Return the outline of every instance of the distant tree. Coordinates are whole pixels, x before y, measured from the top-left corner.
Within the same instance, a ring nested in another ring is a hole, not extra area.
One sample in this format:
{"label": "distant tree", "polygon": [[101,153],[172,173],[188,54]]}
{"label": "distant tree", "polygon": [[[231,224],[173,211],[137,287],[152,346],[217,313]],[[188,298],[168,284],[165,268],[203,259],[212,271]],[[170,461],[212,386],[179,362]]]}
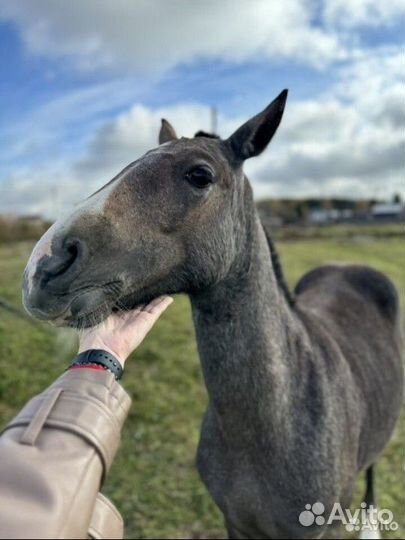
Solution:
{"label": "distant tree", "polygon": [[357,200],[355,204],[354,210],[356,215],[359,216],[365,215],[368,211],[370,207],[370,202],[366,200]]}
{"label": "distant tree", "polygon": [[332,210],[333,208],[333,201],[329,199],[323,199],[321,203],[321,206],[323,210]]}

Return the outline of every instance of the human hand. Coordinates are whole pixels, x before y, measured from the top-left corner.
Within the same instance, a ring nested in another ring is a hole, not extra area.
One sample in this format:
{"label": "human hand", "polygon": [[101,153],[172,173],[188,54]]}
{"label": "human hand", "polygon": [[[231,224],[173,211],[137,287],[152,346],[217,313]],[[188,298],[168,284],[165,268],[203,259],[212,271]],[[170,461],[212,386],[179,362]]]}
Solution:
{"label": "human hand", "polygon": [[155,299],[147,305],[141,306],[131,311],[111,314],[107,319],[100,324],[96,326],[79,331],[79,353],[83,352],[90,349],[100,349],[108,351],[116,357],[123,366],[128,357],[141,343],[161,315],[173,301],[173,297],[163,296]]}

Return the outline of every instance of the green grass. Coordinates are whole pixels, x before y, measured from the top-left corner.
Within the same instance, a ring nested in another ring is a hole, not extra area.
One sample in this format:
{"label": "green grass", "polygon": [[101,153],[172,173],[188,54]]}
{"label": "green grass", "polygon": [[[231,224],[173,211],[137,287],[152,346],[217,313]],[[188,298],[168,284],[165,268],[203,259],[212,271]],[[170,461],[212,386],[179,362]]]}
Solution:
{"label": "green grass", "polygon": [[[194,458],[201,419],[207,398],[200,371],[188,300],[179,296],[129,363],[123,384],[133,397],[133,406],[124,431],[122,447],[109,476],[104,490],[115,502],[123,514],[127,525],[127,538],[206,538],[224,534],[221,517],[199,479],[194,466]],[[76,340],[74,332],[56,329],[40,324],[30,324],[0,310],[0,425],[10,419],[29,397],[39,392],[61,373],[75,352]],[[395,281],[403,296],[405,289],[405,246],[402,238],[371,239],[355,236],[351,239],[324,239],[293,241],[278,244],[291,285],[306,271],[324,262],[337,261],[368,263],[385,272]],[[386,538],[405,538],[403,467],[403,442],[405,438],[405,417],[377,467],[377,486],[380,506],[391,509],[400,525],[398,532],[385,534]],[[31,248],[29,244],[0,245],[0,295],[14,303],[20,303],[20,287],[21,273]],[[359,480],[359,490],[354,506],[359,504],[363,487]]]}
{"label": "green grass", "polygon": [[313,225],[305,226],[292,225],[273,230],[273,235],[276,240],[317,239],[341,238],[350,239],[363,239],[371,237],[375,239],[390,238],[404,238],[405,228],[404,223],[363,223],[358,225],[347,223],[340,223],[320,226]]}

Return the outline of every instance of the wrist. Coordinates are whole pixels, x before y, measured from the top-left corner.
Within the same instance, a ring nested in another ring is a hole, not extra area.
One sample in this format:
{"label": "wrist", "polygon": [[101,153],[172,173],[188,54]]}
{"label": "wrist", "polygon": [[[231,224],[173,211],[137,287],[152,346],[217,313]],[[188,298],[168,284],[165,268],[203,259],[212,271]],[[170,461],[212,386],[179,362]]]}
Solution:
{"label": "wrist", "polygon": [[94,348],[85,350],[77,355],[68,369],[76,369],[80,368],[95,369],[103,369],[111,372],[114,376],[116,380],[121,380],[124,371],[123,366],[117,357],[105,349],[92,349]]}
{"label": "wrist", "polygon": [[78,355],[89,350],[95,350],[95,349],[107,351],[117,359],[123,367],[124,367],[127,356],[120,353],[105,344],[104,342],[93,341],[88,343],[84,342],[79,344]]}

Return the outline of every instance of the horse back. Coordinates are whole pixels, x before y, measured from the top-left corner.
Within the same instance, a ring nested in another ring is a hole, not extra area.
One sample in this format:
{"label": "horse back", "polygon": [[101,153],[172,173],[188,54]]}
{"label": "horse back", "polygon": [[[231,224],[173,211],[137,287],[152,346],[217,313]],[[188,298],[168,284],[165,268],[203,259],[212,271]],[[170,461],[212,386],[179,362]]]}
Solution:
{"label": "horse back", "polygon": [[[298,311],[302,313],[312,341],[316,343],[318,330],[327,333],[341,351],[341,357],[336,363],[344,362],[347,366],[358,395],[358,410],[362,412],[362,427],[359,444],[359,468],[364,468],[372,463],[382,450],[391,435],[400,413],[403,397],[403,345],[399,296],[395,286],[384,274],[366,266],[354,265],[341,266],[335,265],[321,266],[303,276],[295,288],[295,292]],[[337,369],[334,376],[340,377]]]}

